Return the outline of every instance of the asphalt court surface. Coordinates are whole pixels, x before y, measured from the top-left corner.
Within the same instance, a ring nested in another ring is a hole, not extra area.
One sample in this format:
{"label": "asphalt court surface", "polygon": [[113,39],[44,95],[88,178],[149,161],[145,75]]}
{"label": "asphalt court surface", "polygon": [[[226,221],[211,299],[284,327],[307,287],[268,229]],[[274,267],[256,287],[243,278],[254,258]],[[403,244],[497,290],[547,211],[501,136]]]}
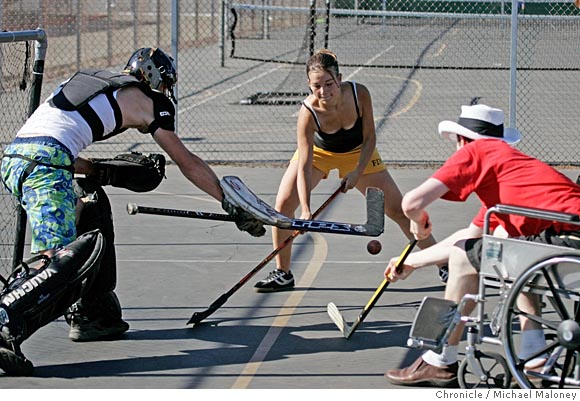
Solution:
{"label": "asphalt court surface", "polygon": [[[366,252],[367,237],[311,233],[300,235],[295,242],[293,270],[297,284],[295,291],[269,294],[254,293],[253,284],[276,266],[272,261],[229,298],[225,305],[195,328],[186,324],[192,313],[205,309],[262,261],[272,250],[270,229],[263,238],[255,238],[237,230],[233,223],[152,215],[128,215],[125,209],[128,202],[149,206],[215,212],[222,212],[218,203],[185,180],[175,166],[169,166],[166,179],[155,192],[139,194],[116,188],[108,189],[116,225],[116,245],[118,261],[118,294],[123,307],[123,315],[132,327],[120,340],[76,344],[67,339],[68,327],[62,318],[42,328],[23,344],[23,352],[35,365],[34,377],[0,377],[0,389],[402,389],[390,384],[383,376],[386,370],[408,365],[422,352],[406,347],[406,340],[418,306],[424,296],[444,296],[435,267],[422,269],[405,281],[390,285],[350,340],[345,340],[325,312],[328,302],[335,302],[349,323],[353,323],[381,282],[386,260],[401,253],[408,241],[392,221],[385,219],[385,232],[377,238],[384,247],[377,256]],[[284,168],[216,166],[218,176],[236,175],[264,200],[272,205]],[[465,203],[437,202],[429,208],[436,238],[441,238],[466,225],[477,209],[478,199],[471,198]],[[365,199],[357,192],[351,191],[337,197],[320,217],[326,221],[365,222]],[[390,169],[402,192],[410,190],[434,172],[428,169]],[[312,204],[315,209],[326,200],[340,184],[334,173],[313,191]],[[579,171],[564,170],[574,180]]]}

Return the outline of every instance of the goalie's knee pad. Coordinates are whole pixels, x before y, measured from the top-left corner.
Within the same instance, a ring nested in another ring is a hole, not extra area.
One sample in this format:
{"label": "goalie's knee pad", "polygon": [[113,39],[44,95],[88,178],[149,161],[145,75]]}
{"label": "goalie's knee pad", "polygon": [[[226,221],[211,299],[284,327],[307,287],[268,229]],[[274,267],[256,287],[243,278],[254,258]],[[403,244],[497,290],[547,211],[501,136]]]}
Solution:
{"label": "goalie's knee pad", "polygon": [[43,258],[34,258],[26,262],[14,272],[4,289],[0,293],[0,339],[7,344],[19,345],[39,328],[61,316],[90,286],[98,270],[102,256],[104,244],[103,236],[97,229],[79,236],[76,240],[57,250],[52,258],[44,258],[42,266],[38,269],[30,268],[27,264]]}

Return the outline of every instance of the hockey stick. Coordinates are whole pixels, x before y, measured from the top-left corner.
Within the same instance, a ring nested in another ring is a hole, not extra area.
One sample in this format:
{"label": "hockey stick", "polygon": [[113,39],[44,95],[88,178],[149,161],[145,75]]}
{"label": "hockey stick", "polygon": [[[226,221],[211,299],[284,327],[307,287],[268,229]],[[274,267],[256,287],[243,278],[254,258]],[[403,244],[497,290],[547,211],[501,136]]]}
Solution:
{"label": "hockey stick", "polygon": [[266,203],[255,194],[237,176],[224,176],[220,181],[220,185],[228,200],[236,206],[251,214],[265,224],[285,229],[297,229],[301,231],[311,231],[342,234],[370,236],[377,236],[383,233],[384,227],[384,195],[379,188],[367,188],[366,194],[367,212],[367,222],[363,224],[338,223],[321,221],[292,219],[280,213]]}
{"label": "hockey stick", "polygon": [[[283,249],[296,237],[302,232],[298,230],[296,230],[288,237],[253,269],[241,279],[229,290],[213,302],[206,310],[199,312],[194,312],[187,324],[197,324],[212,314],[218,309],[240,288],[252,277],[265,266]],[[336,197],[342,191],[343,187],[342,185],[313,213],[313,217],[315,217],[321,213]]]}
{"label": "hockey stick", "polygon": [[161,215],[177,217],[182,217],[211,220],[230,221],[234,222],[235,218],[227,214],[222,214],[206,212],[173,209],[142,206],[133,203],[129,203],[126,205],[128,214],[133,215],[140,213],[141,214],[146,214]]}
{"label": "hockey stick", "polygon": [[[243,204],[242,208],[253,215],[265,224],[274,226],[284,229],[295,229],[303,232],[308,231],[327,233],[377,237],[384,231],[384,194],[379,188],[368,188],[366,197],[367,219],[366,224],[356,224],[311,220],[291,219],[279,213],[254,195],[247,192],[237,195],[237,204]],[[139,213],[180,217],[226,221],[235,221],[232,217],[226,214],[222,214],[174,209],[142,206],[130,202],[127,206],[127,212],[132,215]],[[250,198],[254,203],[246,201]]]}
{"label": "hockey stick", "polygon": [[[343,334],[346,339],[349,339],[371,310],[390,283],[386,278],[383,281],[374,293],[359,315],[356,321],[351,326],[347,323],[342,314],[334,303],[330,302],[327,306],[327,312],[331,319]],[[399,270],[403,266],[404,262],[417,242],[414,238],[404,249],[397,262],[396,269]]]}

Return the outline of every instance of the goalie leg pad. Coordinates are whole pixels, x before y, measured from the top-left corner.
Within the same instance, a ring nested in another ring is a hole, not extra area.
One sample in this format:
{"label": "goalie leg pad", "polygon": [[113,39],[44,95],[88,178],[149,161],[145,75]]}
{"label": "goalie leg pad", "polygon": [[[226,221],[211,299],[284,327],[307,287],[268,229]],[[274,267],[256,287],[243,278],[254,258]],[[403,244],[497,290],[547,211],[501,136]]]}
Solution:
{"label": "goalie leg pad", "polygon": [[66,309],[78,299],[91,286],[101,261],[104,245],[104,240],[102,235],[97,229],[82,235],[56,252],[54,256],[39,269],[27,269],[21,268],[0,294],[0,343],[4,343],[11,349],[17,349],[21,343],[41,327],[62,316]]}
{"label": "goalie leg pad", "polygon": [[78,186],[83,192],[83,196],[91,198],[93,200],[83,207],[76,227],[78,235],[97,229],[102,233],[105,242],[102,259],[94,285],[90,288],[89,292],[85,295],[87,300],[95,299],[101,295],[115,289],[117,280],[116,269],[116,254],[114,244],[115,239],[113,218],[111,206],[109,199],[103,188],[92,180],[79,178],[76,182]]}

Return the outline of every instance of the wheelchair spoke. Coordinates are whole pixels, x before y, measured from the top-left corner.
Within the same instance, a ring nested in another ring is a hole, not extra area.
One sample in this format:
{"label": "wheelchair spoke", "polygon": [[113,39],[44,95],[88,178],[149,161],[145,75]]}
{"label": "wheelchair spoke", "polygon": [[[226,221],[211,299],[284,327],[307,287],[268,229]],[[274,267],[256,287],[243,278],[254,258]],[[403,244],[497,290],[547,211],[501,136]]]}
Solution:
{"label": "wheelchair spoke", "polygon": [[569,372],[574,358],[574,351],[572,350],[567,350],[564,363],[562,368],[561,379],[558,386],[560,389],[564,388],[565,381],[566,375],[567,377],[567,372]]}
{"label": "wheelchair spoke", "polygon": [[[566,320],[570,318],[567,308],[565,307],[561,297],[560,291],[564,289],[557,289],[555,286],[549,271],[545,268],[543,268],[542,273],[551,292],[555,308],[558,314],[562,319],[562,320]],[[556,265],[550,265],[549,268],[553,275],[558,279],[558,273],[556,269]],[[560,281],[559,279],[555,281]]]}
{"label": "wheelchair spoke", "polygon": [[524,312],[520,310],[516,307],[511,307],[513,308],[508,308],[517,316],[524,317],[539,324],[555,330],[557,329],[559,322],[552,321],[537,315]]}
{"label": "wheelchair spoke", "polygon": [[[510,290],[505,307],[505,314],[502,328],[504,348],[508,365],[519,385],[524,388],[535,388],[549,386],[564,388],[578,387],[579,382],[574,373],[578,363],[579,351],[575,345],[577,341],[575,332],[580,314],[578,298],[578,289],[573,285],[577,282],[576,270],[580,268],[580,258],[576,256],[551,256],[526,269],[516,280]],[[533,349],[533,355],[521,349],[523,327],[537,327],[543,329],[547,344],[540,349]],[[541,313],[536,314],[524,307],[526,298],[532,302],[540,301]],[[547,358],[541,372],[537,365],[539,360]],[[529,368],[526,364],[536,367]]]}

